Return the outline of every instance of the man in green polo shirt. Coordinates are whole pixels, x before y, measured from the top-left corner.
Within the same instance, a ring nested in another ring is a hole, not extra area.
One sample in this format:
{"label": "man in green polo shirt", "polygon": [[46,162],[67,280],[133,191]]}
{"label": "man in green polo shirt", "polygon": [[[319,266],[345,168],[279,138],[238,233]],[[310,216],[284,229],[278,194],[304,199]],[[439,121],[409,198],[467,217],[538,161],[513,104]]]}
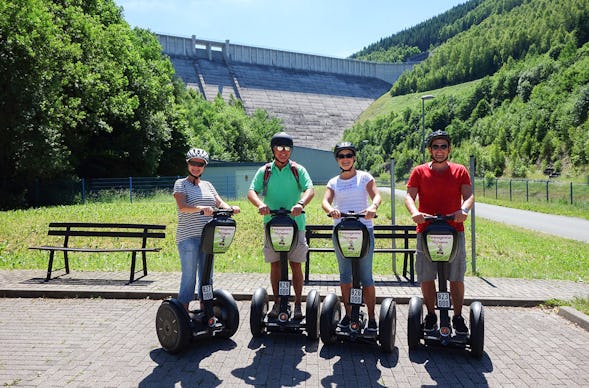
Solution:
{"label": "man in green polo shirt", "polygon": [[[293,146],[293,138],[283,131],[274,135],[271,140],[271,146],[274,158],[273,162],[260,168],[256,173],[248,191],[248,200],[258,208],[259,214],[264,215],[264,225],[271,219],[270,210],[289,209],[298,227],[298,245],[292,248],[288,255],[292,276],[292,283],[295,295],[294,319],[302,319],[303,315],[301,306],[303,283],[302,263],[305,262],[308,247],[305,237],[306,220],[303,211],[304,207],[311,201],[314,195],[313,183],[306,169],[302,166],[291,161],[290,157]],[[278,287],[281,273],[280,268],[280,255],[272,249],[270,243],[266,237],[263,250],[265,261],[271,264],[270,275],[274,298],[274,306],[268,314],[269,318],[277,318],[280,310]]]}

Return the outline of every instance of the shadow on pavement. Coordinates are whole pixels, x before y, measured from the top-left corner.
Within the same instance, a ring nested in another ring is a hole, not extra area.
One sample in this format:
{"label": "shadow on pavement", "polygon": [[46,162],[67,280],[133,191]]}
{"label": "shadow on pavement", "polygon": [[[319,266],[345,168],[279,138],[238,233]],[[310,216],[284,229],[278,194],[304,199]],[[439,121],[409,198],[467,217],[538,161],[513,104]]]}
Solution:
{"label": "shadow on pavement", "polygon": [[180,386],[184,387],[193,386],[198,386],[215,387],[222,384],[222,380],[219,379],[217,375],[208,370],[199,368],[200,362],[218,351],[229,351],[236,348],[237,344],[232,340],[221,340],[214,338],[198,341],[198,347],[196,341],[192,342],[186,350],[180,353],[175,355],[168,353],[161,348],[155,349],[150,352],[150,357],[157,365],[152,372],[139,383],[137,387],[169,387]]}

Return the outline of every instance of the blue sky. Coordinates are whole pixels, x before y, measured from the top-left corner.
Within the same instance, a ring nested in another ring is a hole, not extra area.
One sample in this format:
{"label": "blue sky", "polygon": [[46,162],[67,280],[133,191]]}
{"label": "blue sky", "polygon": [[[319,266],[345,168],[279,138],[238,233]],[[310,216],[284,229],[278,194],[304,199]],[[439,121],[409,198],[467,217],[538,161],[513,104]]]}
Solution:
{"label": "blue sky", "polygon": [[124,8],[124,19],[133,27],[146,28],[153,32],[188,37],[195,35],[201,39],[236,43],[259,47],[338,57],[346,57],[381,39],[431,18],[468,1],[462,0],[296,0],[289,1],[282,0],[115,0],[116,4]]}

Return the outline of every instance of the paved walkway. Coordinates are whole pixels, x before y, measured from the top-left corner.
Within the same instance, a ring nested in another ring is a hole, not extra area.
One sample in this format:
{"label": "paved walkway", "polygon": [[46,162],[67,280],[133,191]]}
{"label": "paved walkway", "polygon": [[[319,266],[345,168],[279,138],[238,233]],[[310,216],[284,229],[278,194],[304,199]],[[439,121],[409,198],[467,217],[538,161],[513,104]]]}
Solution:
{"label": "paved walkway", "polygon": [[[377,293],[379,301],[386,296],[394,296],[397,303],[397,333],[393,354],[382,353],[376,345],[345,343],[328,346],[307,339],[305,335],[286,335],[274,334],[252,339],[249,327],[250,294],[260,286],[269,288],[267,274],[217,274],[215,286],[232,292],[238,301],[240,327],[230,340],[207,340],[196,343],[179,355],[170,355],[161,349],[155,331],[155,317],[161,299],[177,293],[179,273],[152,273],[127,286],[128,273],[88,272],[73,271],[44,283],[44,270],[0,271],[0,344],[0,386],[63,387],[217,387],[281,387],[386,387],[445,386],[486,387],[589,386],[589,332],[559,314],[555,309],[528,308],[551,298],[565,299],[589,295],[589,284],[561,281],[466,278],[467,300],[477,299],[483,301],[485,317],[485,352],[481,360],[471,358],[467,351],[424,347],[409,351],[407,344],[407,299],[413,295],[419,295],[419,287],[397,278],[377,278]],[[304,290],[317,289],[322,296],[337,291],[336,276],[314,276]],[[468,307],[464,307],[463,315],[468,318]]]}
{"label": "paved walkway", "polygon": [[[20,270],[14,271],[0,270],[0,297],[32,297],[69,298],[92,297],[124,299],[163,299],[177,294],[179,286],[180,273],[152,272],[129,285],[127,284],[129,275],[125,272],[82,272],[73,270],[69,275],[60,275],[63,271],[53,272],[55,277],[48,282],[44,282],[45,274],[44,270]],[[551,299],[569,300],[575,297],[589,297],[589,283],[566,281],[467,277],[465,281],[466,301],[479,300],[485,305],[512,306],[535,306]],[[254,291],[261,286],[270,290],[269,274],[256,273],[246,274],[216,273],[214,286],[231,292],[236,300],[250,301]],[[400,276],[380,276],[375,277],[378,302],[385,297],[394,297],[398,304],[406,304],[411,296],[420,295],[420,287],[416,284],[412,284]],[[309,283],[304,286],[303,295],[307,294],[311,289],[316,289],[322,297],[331,292],[339,293],[338,279],[337,275],[311,275]]]}

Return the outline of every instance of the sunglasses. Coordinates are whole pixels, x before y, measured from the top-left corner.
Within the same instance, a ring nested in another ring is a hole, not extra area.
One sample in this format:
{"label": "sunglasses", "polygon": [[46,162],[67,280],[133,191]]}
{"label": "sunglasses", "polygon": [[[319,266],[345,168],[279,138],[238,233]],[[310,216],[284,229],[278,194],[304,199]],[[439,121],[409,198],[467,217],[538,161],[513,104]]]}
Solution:
{"label": "sunglasses", "polygon": [[353,158],[355,155],[351,153],[347,154],[338,154],[337,157],[339,159],[349,158]]}
{"label": "sunglasses", "polygon": [[291,147],[289,146],[275,146],[276,150],[279,151],[290,151],[291,149]]}
{"label": "sunglasses", "polygon": [[448,145],[446,144],[439,145],[435,144],[430,147],[434,150],[436,150],[440,149],[444,150],[448,149]]}
{"label": "sunglasses", "polygon": [[199,167],[203,167],[207,164],[205,162],[193,161],[191,160],[187,162],[190,166]]}

